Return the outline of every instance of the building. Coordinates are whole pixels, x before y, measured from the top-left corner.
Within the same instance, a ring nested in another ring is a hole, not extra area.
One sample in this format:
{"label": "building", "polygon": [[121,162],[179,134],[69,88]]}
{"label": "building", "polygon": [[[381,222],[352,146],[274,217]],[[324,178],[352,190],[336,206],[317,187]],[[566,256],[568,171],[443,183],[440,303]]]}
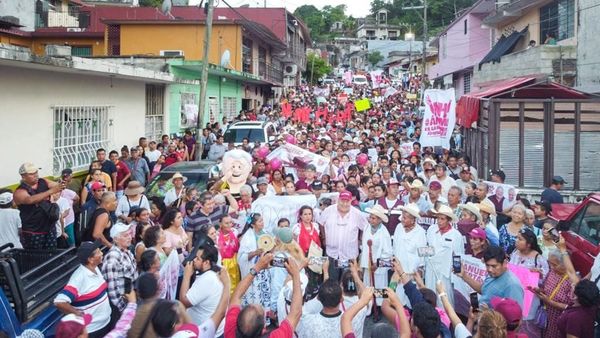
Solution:
{"label": "building", "polygon": [[76,170],[87,169],[98,148],[117,149],[123,145],[135,145],[141,135],[157,137],[148,127],[155,119],[151,108],[168,104],[168,97],[154,94],[154,88],[163,88],[175,80],[172,74],[126,65],[117,65],[105,61],[76,57],[38,57],[25,48],[4,45],[0,45],[0,71],[3,79],[0,83],[0,98],[3,108],[0,112],[0,117],[4,122],[0,128],[0,132],[5,138],[5,148],[14,150],[2,160],[5,171],[0,171],[0,187],[14,184],[19,181],[18,168],[23,162],[33,162],[40,167],[40,176],[59,176],[62,169],[69,168]]}
{"label": "building", "polygon": [[361,20],[356,30],[356,37],[362,41],[369,40],[398,40],[401,38],[402,26],[388,24],[388,11],[385,9],[381,9],[376,13],[374,18],[370,17],[367,17]]}
{"label": "building", "polygon": [[576,83],[577,89],[592,93],[600,93],[600,53],[597,52],[600,50],[600,39],[598,39],[598,32],[600,32],[600,7],[597,0],[579,0],[579,4],[578,8],[579,14],[578,18],[579,22],[577,26],[579,43],[577,45],[577,76]]}
{"label": "building", "polygon": [[[578,14],[576,8],[577,0],[516,0],[501,6],[483,19],[483,24],[492,29],[494,47],[482,60],[476,68],[474,74],[474,80],[478,87],[485,87],[494,82],[515,77],[534,75],[540,77],[548,77],[562,84],[572,86],[576,85],[577,67]],[[589,41],[597,40],[591,37]]]}
{"label": "building", "polygon": [[471,91],[474,66],[490,51],[492,39],[488,28],[482,28],[482,21],[495,7],[495,0],[477,0],[470,8],[466,10],[438,35],[430,44],[438,49],[438,61],[436,65],[427,69],[428,78],[433,82],[435,87],[447,88],[454,87],[457,97]]}

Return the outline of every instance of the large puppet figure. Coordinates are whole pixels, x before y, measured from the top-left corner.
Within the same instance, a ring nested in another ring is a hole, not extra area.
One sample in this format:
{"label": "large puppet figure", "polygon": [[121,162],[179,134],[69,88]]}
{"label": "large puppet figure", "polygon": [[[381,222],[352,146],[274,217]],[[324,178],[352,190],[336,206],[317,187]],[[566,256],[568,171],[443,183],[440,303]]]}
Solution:
{"label": "large puppet figure", "polygon": [[252,168],[252,158],[250,154],[240,149],[234,149],[224,153],[222,166],[223,176],[220,181],[215,184],[213,190],[228,189],[235,198],[239,199],[241,187],[246,184],[247,180]]}

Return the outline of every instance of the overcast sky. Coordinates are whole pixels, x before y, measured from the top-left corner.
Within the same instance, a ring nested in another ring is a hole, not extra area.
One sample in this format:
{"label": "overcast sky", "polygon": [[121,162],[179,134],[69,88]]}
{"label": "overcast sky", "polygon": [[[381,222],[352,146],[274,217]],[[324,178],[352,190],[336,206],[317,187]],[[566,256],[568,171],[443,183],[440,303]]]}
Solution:
{"label": "overcast sky", "polygon": [[[366,16],[370,10],[370,0],[290,0],[266,0],[267,7],[286,7],[291,13],[298,7],[304,5],[313,5],[321,10],[324,5],[336,6],[340,4],[346,4],[347,8],[346,14],[351,15],[356,18]],[[252,7],[264,6],[265,0],[226,0],[233,7],[238,7],[245,4],[249,4]],[[202,0],[190,0],[190,4],[198,4]],[[220,2],[219,7],[223,7],[226,5],[219,0],[215,0],[216,4]]]}

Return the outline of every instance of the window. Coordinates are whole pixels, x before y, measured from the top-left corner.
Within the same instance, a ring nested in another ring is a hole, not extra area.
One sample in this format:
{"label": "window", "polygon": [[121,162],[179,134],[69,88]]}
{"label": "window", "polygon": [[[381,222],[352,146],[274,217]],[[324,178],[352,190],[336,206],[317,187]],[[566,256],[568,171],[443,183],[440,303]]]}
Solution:
{"label": "window", "polygon": [[71,54],[72,56],[76,56],[85,57],[92,56],[92,46],[71,46]]}
{"label": "window", "polygon": [[227,118],[227,120],[233,120],[237,114],[237,98],[235,97],[224,97],[222,98],[223,102],[222,104],[223,106],[223,117]]}
{"label": "window", "polygon": [[464,74],[463,91],[465,94],[470,92],[471,90],[471,73],[466,73]]}
{"label": "window", "polygon": [[253,64],[252,54],[253,44],[251,40],[246,38],[243,38],[242,54],[243,60],[243,72],[249,73],[253,74],[253,67],[252,62]]}
{"label": "window", "polygon": [[145,127],[145,136],[149,140],[159,140],[163,133],[164,125],[164,86],[160,85],[146,85],[146,104]]}
{"label": "window", "polygon": [[468,30],[468,23],[466,18],[464,21],[464,35],[466,35]]}
{"label": "window", "polygon": [[442,52],[442,58],[445,59],[447,55],[446,52],[447,52],[446,49],[447,35],[445,34],[441,36],[439,44]]}
{"label": "window", "polygon": [[104,105],[102,106],[56,106],[52,107],[53,111],[54,132],[53,143],[53,171],[57,176],[64,168],[81,169],[87,168],[92,160],[95,159],[95,153],[98,148],[110,148],[109,135],[109,131],[112,121],[109,116],[110,106]]}
{"label": "window", "polygon": [[592,202],[590,202],[583,211],[579,212],[579,214],[575,217],[573,226],[577,229],[571,229],[576,231],[579,235],[583,237],[592,243],[596,245],[600,242],[600,205]]}
{"label": "window", "polygon": [[558,0],[540,8],[540,42],[545,42],[548,34],[554,37],[558,41],[570,38],[574,36],[574,21],[575,17],[574,6],[574,0]]}

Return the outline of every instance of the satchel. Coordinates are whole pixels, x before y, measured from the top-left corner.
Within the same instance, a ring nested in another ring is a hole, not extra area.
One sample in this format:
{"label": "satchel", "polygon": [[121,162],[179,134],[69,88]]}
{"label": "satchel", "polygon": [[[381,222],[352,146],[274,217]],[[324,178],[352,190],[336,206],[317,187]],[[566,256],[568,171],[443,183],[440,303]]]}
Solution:
{"label": "satchel", "polygon": [[49,201],[45,200],[41,202],[40,201],[39,206],[43,211],[47,218],[50,224],[54,225],[60,218],[60,208],[57,203],[53,203]]}
{"label": "satchel", "polygon": [[[534,321],[535,325],[540,328],[545,330],[547,328],[548,322],[548,317],[546,309],[546,307],[544,304],[540,304],[540,305],[536,311],[536,313]],[[563,283],[568,277],[568,275],[565,275],[553,290],[548,299],[551,300],[553,299]]]}

